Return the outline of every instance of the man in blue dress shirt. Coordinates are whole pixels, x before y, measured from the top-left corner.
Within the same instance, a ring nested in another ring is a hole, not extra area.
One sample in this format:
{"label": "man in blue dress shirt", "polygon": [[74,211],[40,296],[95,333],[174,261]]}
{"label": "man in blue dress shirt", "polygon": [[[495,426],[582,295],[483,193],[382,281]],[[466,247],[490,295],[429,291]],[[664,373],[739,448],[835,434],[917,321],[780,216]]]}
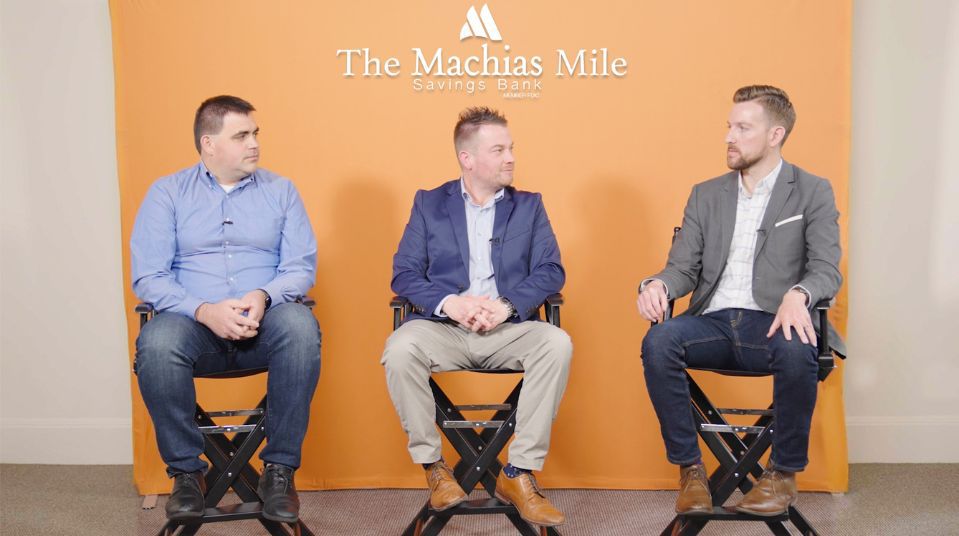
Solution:
{"label": "man in blue dress shirt", "polygon": [[145,325],[137,341],[135,368],[142,396],[155,426],[158,445],[169,475],[175,479],[173,491],[166,505],[167,517],[186,522],[203,516],[206,462],[200,459],[204,440],[193,420],[195,404],[194,375],[269,366],[267,444],[260,455],[265,467],[258,487],[265,519],[290,523],[298,520],[299,505],[292,474],[300,466],[301,448],[308,424],[310,405],[319,377],[321,336],[319,326],[309,309],[296,301],[310,289],[315,281],[316,243],[304,206],[292,182],[257,166],[259,157],[258,129],[251,104],[235,96],[217,96],[203,102],[195,114],[194,137],[200,163],[154,182],[137,214],[131,240],[133,290],[140,299],[153,305],[159,314]]}

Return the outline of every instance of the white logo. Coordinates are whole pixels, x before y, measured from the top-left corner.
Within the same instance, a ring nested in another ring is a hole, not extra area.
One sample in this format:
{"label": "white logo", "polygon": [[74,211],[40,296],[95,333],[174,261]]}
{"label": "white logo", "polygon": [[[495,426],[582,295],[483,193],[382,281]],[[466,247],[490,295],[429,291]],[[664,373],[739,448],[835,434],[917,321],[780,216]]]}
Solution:
{"label": "white logo", "polygon": [[478,16],[475,7],[470,7],[467,13],[467,21],[462,27],[460,34],[461,41],[473,36],[483,38],[488,38],[494,41],[503,41],[489,8],[485,3]]}

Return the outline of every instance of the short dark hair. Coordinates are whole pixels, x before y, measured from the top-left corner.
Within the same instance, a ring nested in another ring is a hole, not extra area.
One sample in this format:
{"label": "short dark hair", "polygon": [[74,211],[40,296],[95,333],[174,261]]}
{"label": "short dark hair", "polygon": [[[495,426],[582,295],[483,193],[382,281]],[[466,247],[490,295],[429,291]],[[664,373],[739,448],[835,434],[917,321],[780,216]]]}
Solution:
{"label": "short dark hair", "polygon": [[776,87],[767,85],[753,85],[740,88],[735,93],[733,99],[734,103],[754,101],[761,105],[773,124],[782,125],[785,129],[785,134],[780,144],[784,144],[792,130],[796,120],[796,112],[785,91]]}
{"label": "short dark hair", "polygon": [[202,154],[200,141],[202,136],[219,133],[223,127],[223,117],[230,112],[246,115],[256,110],[251,103],[238,97],[227,95],[222,95],[206,99],[196,111],[194,123],[194,130],[195,146],[198,152]]}
{"label": "short dark hair", "polygon": [[466,109],[460,113],[458,120],[454,129],[454,145],[458,151],[462,148],[462,144],[469,140],[482,125],[487,124],[494,124],[504,126],[508,124],[506,117],[498,111],[484,106],[482,107],[471,107]]}

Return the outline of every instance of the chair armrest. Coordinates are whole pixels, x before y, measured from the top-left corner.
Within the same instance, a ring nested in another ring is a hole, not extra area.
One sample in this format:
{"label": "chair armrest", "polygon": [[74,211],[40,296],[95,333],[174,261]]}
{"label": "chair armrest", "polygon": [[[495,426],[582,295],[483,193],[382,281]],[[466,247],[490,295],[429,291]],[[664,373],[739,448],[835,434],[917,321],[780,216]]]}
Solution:
{"label": "chair armrest", "polygon": [[409,300],[409,299],[403,296],[394,296],[390,302],[390,306],[393,312],[393,329],[396,330],[402,323],[406,316],[412,312],[412,305]]}
{"label": "chair armrest", "polygon": [[142,329],[146,322],[150,320],[155,313],[155,310],[153,304],[144,302],[141,302],[136,305],[134,310],[139,316],[139,327]]}
{"label": "chair armrest", "polygon": [[555,293],[548,296],[543,304],[546,321],[555,326],[560,328],[560,308],[564,303],[564,296],[560,293]]}
{"label": "chair armrest", "polygon": [[819,319],[820,331],[817,343],[818,363],[819,364],[818,377],[819,381],[824,381],[835,367],[835,358],[829,343],[829,335],[828,310],[834,302],[834,297],[821,299],[814,307],[814,311],[819,314]]}

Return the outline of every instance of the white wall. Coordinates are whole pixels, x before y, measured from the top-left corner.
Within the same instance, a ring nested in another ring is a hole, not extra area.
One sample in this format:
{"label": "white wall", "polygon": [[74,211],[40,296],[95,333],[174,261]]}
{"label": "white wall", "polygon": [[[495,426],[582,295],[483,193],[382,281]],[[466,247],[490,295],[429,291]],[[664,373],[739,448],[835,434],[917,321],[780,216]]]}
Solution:
{"label": "white wall", "polygon": [[845,385],[850,462],[959,462],[959,172],[959,4],[953,0],[910,2],[865,0],[856,2],[854,12],[853,81],[853,141],[851,179],[849,289],[850,293],[849,358]]}
{"label": "white wall", "polygon": [[4,463],[132,463],[130,420],[131,410],[125,324],[123,318],[118,182],[116,173],[112,53],[108,5],[104,0],[3,0],[0,9],[0,209],[2,220],[2,251],[0,257],[0,459]]}
{"label": "white wall", "polygon": [[[0,9],[0,156],[0,206],[2,210],[2,250],[0,263],[0,463],[130,463],[130,390],[122,296],[118,193],[115,162],[114,101],[109,15],[105,0],[3,0]],[[855,4],[853,36],[853,142],[850,219],[850,358],[845,376],[851,462],[959,461],[959,318],[959,174],[951,171],[950,149],[959,148],[959,13],[959,5],[951,0],[908,2],[862,0]]]}

